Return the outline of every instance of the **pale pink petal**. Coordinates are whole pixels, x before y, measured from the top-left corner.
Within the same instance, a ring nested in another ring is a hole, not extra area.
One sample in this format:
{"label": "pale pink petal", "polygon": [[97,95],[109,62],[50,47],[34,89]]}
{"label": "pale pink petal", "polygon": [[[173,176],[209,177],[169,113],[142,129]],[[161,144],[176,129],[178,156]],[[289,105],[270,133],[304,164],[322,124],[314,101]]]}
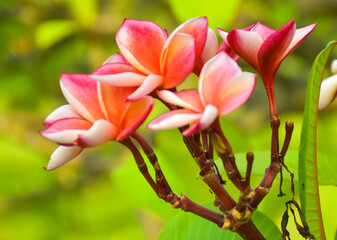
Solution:
{"label": "pale pink petal", "polygon": [[168,39],[165,44],[166,47],[173,38],[175,34],[180,33],[185,33],[190,35],[194,38],[195,42],[195,57],[196,62],[199,58],[201,53],[202,52],[206,41],[208,29],[208,21],[206,17],[196,17],[198,18],[193,18],[185,22],[176,28],[170,35]]}
{"label": "pale pink petal", "polygon": [[337,75],[334,75],[326,79],[322,82],[321,87],[318,106],[319,110],[321,110],[325,108],[336,98],[337,92]]}
{"label": "pale pink petal", "polygon": [[289,46],[293,38],[295,33],[296,27],[294,20],[291,20],[280,29],[271,35],[266,39],[262,45],[258,54],[258,59],[261,71],[262,78],[266,81],[273,79],[276,72],[280,65],[282,60],[282,56],[286,50]]}
{"label": "pale pink petal", "polygon": [[217,37],[214,31],[210,28],[208,28],[207,36],[204,49],[203,50],[201,54],[200,58],[203,63],[207,62],[207,61],[216,55],[218,48],[218,42]]}
{"label": "pale pink petal", "polygon": [[196,133],[203,130],[207,129],[215,120],[218,116],[218,110],[215,106],[211,105],[207,105],[203,112],[202,116],[198,122],[196,122],[182,133],[183,136],[188,136]]}
{"label": "pale pink petal", "polygon": [[124,139],[136,130],[146,119],[150,113],[153,107],[154,103],[154,101],[152,97],[148,96],[144,96],[143,98],[136,100],[128,102],[128,105],[121,119],[120,127],[121,131],[117,137],[116,136],[116,141],[120,141]]}
{"label": "pale pink petal", "polygon": [[93,122],[97,119],[104,118],[104,115],[101,110],[97,93],[97,85],[96,81],[92,80],[88,75],[82,74],[68,74],[62,73],[60,81],[61,89],[65,97],[74,110],[80,114],[83,117],[89,121]]}
{"label": "pale pink petal", "polygon": [[175,34],[167,48],[164,49],[163,54],[166,56],[163,58],[162,69],[162,74],[164,78],[163,88],[168,89],[175,87],[182,83],[192,72],[195,65],[195,48],[194,39],[190,35],[178,33]]}
{"label": "pale pink petal", "polygon": [[120,54],[118,52],[114,54],[109,57],[103,64],[112,63],[118,63],[129,64],[125,58]]}
{"label": "pale pink petal", "polygon": [[124,72],[122,73],[113,74],[97,75],[90,75],[90,79],[91,78],[97,81],[103,82],[111,85],[123,87],[129,87],[140,86],[144,81],[146,77],[146,76],[137,73],[131,72]]}
{"label": "pale pink petal", "polygon": [[127,72],[131,72],[134,73],[143,74],[135,68],[129,64],[117,62],[115,63],[107,63],[103,65],[96,69],[93,73],[93,75],[98,75],[115,74]]}
{"label": "pale pink petal", "polygon": [[251,31],[258,33],[264,42],[269,36],[270,36],[276,32],[276,30],[272,29],[267,26],[262,24],[259,22],[255,25],[256,26],[252,25]]}
{"label": "pale pink petal", "polygon": [[151,74],[146,77],[144,81],[141,86],[137,88],[137,90],[127,97],[127,100],[135,100],[140,98],[151,93],[158,87],[163,85],[163,77],[159,75]]}
{"label": "pale pink petal", "polygon": [[209,104],[216,105],[217,97],[222,94],[226,89],[232,78],[238,75],[242,72],[240,68],[234,60],[225,53],[223,52],[217,55],[208,61],[203,68],[200,75],[199,82],[199,87],[200,97],[202,102],[205,106]]}
{"label": "pale pink petal", "polygon": [[77,146],[73,146],[69,147],[60,146],[52,154],[47,167],[46,166],[45,170],[49,171],[53,170],[62,166],[77,156],[82,152],[83,148]]}
{"label": "pale pink petal", "polygon": [[54,121],[61,119],[68,118],[83,118],[68,104],[60,107],[55,110],[50,114],[48,115],[43,124],[47,129]]}
{"label": "pale pink petal", "polygon": [[258,58],[258,53],[262,44],[263,44],[263,41],[261,37],[258,33],[254,32],[236,29],[235,29],[229,33],[227,37],[227,39],[228,43],[233,50],[249,64],[254,68],[259,71]]}
{"label": "pale pink petal", "polygon": [[167,38],[166,32],[153,22],[147,21],[141,21],[137,20],[125,19],[123,24],[116,34],[116,39],[118,46],[121,51],[123,55],[127,60],[133,66],[144,73],[149,74],[153,73],[158,74],[160,73],[160,58],[163,47]]}
{"label": "pale pink petal", "polygon": [[63,119],[60,119],[55,121],[46,129],[42,131],[40,131],[40,134],[47,139],[58,143],[64,145],[72,145],[77,138],[79,134],[84,132],[92,126],[92,124],[86,120],[77,118],[67,118]]}
{"label": "pale pink petal", "polygon": [[157,91],[159,98],[168,103],[188,109],[197,112],[202,112],[203,110],[203,106],[200,99],[199,92],[196,90],[193,89],[189,90],[184,90],[177,92],[174,93],[170,91],[166,90],[161,91]]}
{"label": "pale pink petal", "polygon": [[298,29],[296,29],[295,34],[290,44],[287,49],[284,53],[281,58],[281,61],[289,54],[305,39],[313,30],[316,26],[316,24],[311,24],[311,25]]}
{"label": "pale pink petal", "polygon": [[337,59],[334,59],[331,64],[331,71],[333,74],[337,74]]}
{"label": "pale pink petal", "polygon": [[156,131],[169,129],[182,127],[191,123],[197,121],[201,118],[201,114],[195,113],[192,112],[187,110],[179,109],[180,110],[175,110],[161,115],[150,122],[147,126],[150,130]]}
{"label": "pale pink petal", "polygon": [[101,119],[99,120],[95,121],[91,128],[86,131],[79,134],[78,139],[75,141],[76,145],[83,147],[94,147],[102,144],[110,140],[114,140],[116,138],[117,134],[117,128],[110,122],[106,120]]}
{"label": "pale pink petal", "polygon": [[233,111],[239,107],[248,100],[252,93],[255,87],[257,77],[255,74],[244,72],[235,77],[231,80],[230,84],[227,85],[227,89],[223,93],[223,94],[218,97],[216,106],[219,110],[219,115],[222,116],[229,113]]}

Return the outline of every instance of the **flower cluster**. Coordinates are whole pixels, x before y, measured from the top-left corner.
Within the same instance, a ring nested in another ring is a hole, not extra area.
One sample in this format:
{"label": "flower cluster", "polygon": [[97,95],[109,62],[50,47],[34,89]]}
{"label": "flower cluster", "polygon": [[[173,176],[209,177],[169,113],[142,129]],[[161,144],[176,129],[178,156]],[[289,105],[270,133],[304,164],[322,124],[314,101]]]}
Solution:
{"label": "flower cluster", "polygon": [[[116,41],[121,53],[116,53],[106,60],[103,65],[91,74],[62,74],[60,79],[61,89],[69,104],[62,106],[49,115],[43,124],[47,128],[40,133],[46,138],[61,145],[52,155],[46,170],[52,170],[61,166],[77,156],[84,148],[97,146],[111,140],[121,141],[129,137],[146,119],[154,105],[153,97],[157,97],[171,107],[172,111],[159,116],[148,124],[148,129],[157,130],[190,126],[182,132],[184,136],[190,135],[209,128],[220,117],[233,111],[242,105],[252,94],[257,78],[255,74],[242,71],[236,62],[241,58],[260,73],[268,93],[271,109],[271,116],[277,116],[273,90],[275,74],[283,59],[298,46],[313,29],[315,24],[297,30],[293,20],[277,31],[259,23],[243,29],[235,29],[228,33],[221,29],[217,29],[223,40],[219,47],[215,32],[208,27],[207,17],[197,17],[189,20],[178,27],[169,35],[164,29],[152,22],[126,19],[116,34]],[[198,89],[187,89],[176,91],[177,87],[192,73],[199,76]]]}

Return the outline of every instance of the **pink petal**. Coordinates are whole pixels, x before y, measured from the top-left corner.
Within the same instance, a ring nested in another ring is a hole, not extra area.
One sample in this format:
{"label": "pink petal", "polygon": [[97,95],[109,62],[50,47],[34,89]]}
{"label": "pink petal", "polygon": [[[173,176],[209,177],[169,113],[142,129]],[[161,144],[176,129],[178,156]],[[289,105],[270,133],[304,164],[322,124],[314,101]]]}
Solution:
{"label": "pink petal", "polygon": [[146,77],[144,81],[140,87],[138,87],[136,91],[135,91],[130,95],[128,96],[126,100],[135,100],[140,98],[151,93],[158,87],[163,85],[163,77],[159,75],[151,74]]}
{"label": "pink petal", "polygon": [[136,90],[136,88],[134,87],[120,87],[114,86],[104,83],[99,83],[100,88],[99,89],[101,100],[102,109],[106,109],[106,115],[107,115],[106,119],[107,119],[114,125],[118,127],[120,124],[121,119],[124,113],[126,108],[128,107],[128,103],[125,102],[125,100],[130,94]]}
{"label": "pink petal", "polygon": [[188,75],[192,73],[195,63],[195,48],[194,39],[190,35],[178,33],[175,34],[167,48],[165,48],[163,52],[164,56],[162,66],[162,74],[164,77],[164,81],[163,88],[167,89],[175,87],[182,83],[188,76]]}
{"label": "pink petal", "polygon": [[252,25],[251,31],[258,33],[264,42],[269,36],[270,36],[276,32],[276,30],[272,29],[267,26],[262,24],[259,22],[255,25],[256,26]]}
{"label": "pink petal", "polygon": [[174,93],[170,91],[166,90],[161,91],[157,91],[158,96],[164,101],[171,104],[178,106],[197,112],[202,112],[203,110],[203,106],[200,99],[199,93],[197,90],[191,89],[189,90],[184,90],[177,92]]}
{"label": "pink petal", "polygon": [[154,103],[154,101],[152,97],[148,96],[144,96],[143,98],[133,101],[128,102],[128,105],[122,117],[120,126],[121,130],[121,131],[118,136],[117,135],[116,141],[120,141],[124,139],[136,130],[146,119],[150,113],[153,107]]}
{"label": "pink petal", "polygon": [[318,108],[321,110],[325,108],[336,98],[337,92],[337,75],[334,75],[326,79],[322,82],[321,87],[319,98]]}
{"label": "pink petal", "polygon": [[199,121],[195,123],[187,129],[181,134],[184,136],[188,136],[196,133],[203,130],[207,129],[215,120],[218,116],[218,110],[215,106],[211,105],[207,105],[203,112],[202,116]]}
{"label": "pink petal", "polygon": [[280,29],[268,37],[268,39],[264,41],[258,54],[258,58],[259,64],[261,68],[261,75],[265,82],[268,78],[273,80],[274,75],[279,67],[282,60],[282,56],[289,46],[292,40],[295,33],[296,28],[294,20],[291,20]]}
{"label": "pink petal", "polygon": [[61,146],[57,148],[51,156],[48,165],[45,169],[45,170],[50,171],[62,166],[74,158],[82,152],[83,148],[77,146],[67,147]]}
{"label": "pink petal", "polygon": [[258,58],[258,53],[263,42],[263,41],[261,37],[258,33],[254,32],[236,29],[235,29],[228,34],[227,39],[228,43],[233,50],[249,64],[254,68],[259,71]]}
{"label": "pink petal", "polygon": [[130,72],[139,74],[143,74],[135,68],[129,64],[117,62],[118,63],[107,63],[103,65],[96,69],[93,73],[93,75],[98,75],[115,74],[127,72]]}
{"label": "pink petal", "polygon": [[210,28],[208,28],[207,36],[204,48],[197,63],[196,69],[193,71],[198,75],[199,75],[204,64],[211,58],[216,55],[218,48],[218,44],[217,37],[214,31]]}
{"label": "pink petal", "polygon": [[62,73],[60,81],[61,89],[65,97],[74,110],[80,114],[83,117],[89,121],[93,122],[97,119],[104,118],[104,115],[101,110],[97,93],[97,85],[96,81],[92,80],[88,75],[82,74],[68,74]]}
{"label": "pink petal", "polygon": [[55,121],[46,129],[40,132],[41,135],[47,139],[58,143],[64,145],[72,145],[77,138],[79,134],[84,132],[92,126],[92,124],[86,120],[77,118],[67,118],[63,119],[60,119],[56,121]]}
{"label": "pink petal", "polygon": [[216,105],[219,110],[219,115],[222,116],[229,113],[233,111],[239,107],[248,100],[252,93],[255,87],[257,76],[254,74],[246,72],[243,72],[232,79],[230,83],[228,84],[226,89],[221,96],[218,97],[217,101],[217,105]]}
{"label": "pink petal", "polygon": [[295,32],[295,34],[290,44],[287,49],[284,53],[282,57],[281,56],[281,61],[289,54],[305,39],[313,30],[316,26],[316,24],[311,24],[311,25],[298,29]]}
{"label": "pink petal", "polygon": [[114,74],[96,75],[90,75],[90,77],[94,80],[106,83],[111,85],[123,87],[131,87],[140,86],[144,81],[146,77],[143,75],[137,73],[131,72],[125,72],[121,73]]}
{"label": "pink petal", "polygon": [[200,75],[199,82],[199,87],[200,97],[202,102],[204,106],[211,104],[217,106],[217,101],[218,97],[222,95],[226,90],[227,86],[230,82],[232,78],[238,75],[242,72],[240,68],[235,61],[226,54],[222,52],[217,55],[207,62],[203,68]]}
{"label": "pink petal", "polygon": [[125,56],[123,56],[117,52],[117,53],[114,54],[109,57],[103,64],[103,65],[109,63],[119,63],[128,64],[130,65],[124,57]]}
{"label": "pink petal", "polygon": [[112,140],[116,138],[117,134],[117,129],[113,124],[106,120],[101,119],[96,121],[95,121],[91,128],[86,131],[79,134],[78,139],[75,141],[76,145],[83,147],[94,147],[102,144],[110,140]]}
{"label": "pink petal", "polygon": [[129,63],[139,70],[144,73],[149,74],[153,73],[158,74],[160,73],[160,58],[163,47],[166,40],[167,36],[166,32],[153,22],[147,21],[141,21],[137,20],[125,19],[123,24],[116,34],[116,40],[120,50]]}
{"label": "pink petal", "polygon": [[217,37],[214,31],[210,28],[208,28],[207,36],[204,49],[203,50],[200,57],[203,63],[207,62],[208,60],[216,55],[218,48],[218,42]]}
{"label": "pink petal", "polygon": [[150,130],[156,131],[169,129],[182,127],[200,119],[201,118],[201,114],[194,113],[190,111],[181,109],[177,110],[176,110],[169,112],[163,114],[151,121],[147,126]]}
{"label": "pink petal", "polygon": [[195,60],[197,61],[199,58],[204,47],[206,41],[208,29],[208,21],[206,17],[196,17],[198,18],[193,18],[187,21],[179,26],[172,32],[167,41],[165,45],[169,44],[169,43],[173,38],[175,34],[180,33],[185,33],[190,35],[194,38],[195,42]]}
{"label": "pink petal", "polygon": [[73,108],[68,104],[69,105],[64,105],[58,108],[48,115],[43,124],[47,129],[54,121],[61,119],[68,118],[83,118],[76,112],[75,112]]}

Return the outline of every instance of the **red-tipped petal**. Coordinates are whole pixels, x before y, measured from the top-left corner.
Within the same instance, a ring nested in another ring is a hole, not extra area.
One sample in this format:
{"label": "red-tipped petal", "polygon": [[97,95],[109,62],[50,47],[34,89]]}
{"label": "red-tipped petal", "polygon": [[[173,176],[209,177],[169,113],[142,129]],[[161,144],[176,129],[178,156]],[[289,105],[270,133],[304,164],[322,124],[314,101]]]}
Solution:
{"label": "red-tipped petal", "polygon": [[182,107],[196,112],[202,112],[203,110],[203,106],[200,99],[199,93],[197,90],[191,89],[187,89],[189,90],[184,90],[177,92],[174,93],[170,91],[166,90],[161,91],[157,91],[158,96],[164,101],[168,103]]}
{"label": "red-tipped petal", "polygon": [[146,96],[142,98],[134,101],[128,102],[128,106],[125,111],[121,120],[121,124],[120,126],[122,130],[119,134],[116,139],[116,141],[120,141],[124,139],[135,131],[146,119],[150,113],[153,107],[154,103],[154,102],[153,98],[149,96]]}
{"label": "red-tipped petal", "polygon": [[189,124],[193,122],[197,121],[201,118],[201,114],[195,113],[192,112],[187,110],[179,109],[180,110],[175,110],[161,115],[150,122],[147,126],[149,129],[155,131],[164,130],[181,127]]}
{"label": "red-tipped petal", "polygon": [[82,152],[83,148],[76,146],[68,147],[60,146],[55,150],[53,154],[52,154],[47,167],[46,166],[45,170],[50,171],[58,168],[62,166],[77,156]]}
{"label": "red-tipped petal", "polygon": [[287,49],[284,53],[282,57],[281,56],[281,61],[289,54],[305,39],[313,30],[316,26],[316,24],[311,24],[311,25],[298,29],[296,29],[294,36],[290,44]]}
{"label": "red-tipped petal", "polygon": [[233,50],[249,64],[254,68],[259,71],[258,58],[258,53],[263,42],[262,38],[261,37],[258,33],[254,32],[236,29],[235,29],[229,33],[227,37],[227,39],[228,43]]}
{"label": "red-tipped petal", "polygon": [[83,117],[89,121],[93,122],[97,119],[104,118],[104,114],[101,112],[97,91],[97,83],[87,75],[83,74],[67,74],[63,73],[61,76],[60,83],[63,94],[69,103],[73,108],[77,112]]}
{"label": "red-tipped petal", "polygon": [[157,87],[162,86],[163,82],[163,77],[159,75],[152,74],[147,76],[142,84],[142,85],[139,86],[136,91],[135,91],[127,97],[127,100],[136,100],[153,92]]}
{"label": "red-tipped petal", "polygon": [[86,120],[77,118],[67,118],[63,119],[60,119],[55,121],[46,129],[40,132],[41,135],[47,139],[64,145],[72,145],[77,138],[79,134],[84,132],[92,126],[92,124]]}
{"label": "red-tipped petal", "polygon": [[114,63],[119,63],[128,64],[130,65],[128,61],[124,58],[124,56],[120,54],[118,52],[114,54],[109,57],[103,64]]}
{"label": "red-tipped petal", "polygon": [[175,34],[170,43],[163,53],[165,56],[162,63],[162,74],[164,78],[163,88],[167,89],[175,87],[182,83],[188,76],[188,75],[192,73],[195,63],[195,48],[194,39],[190,35],[177,33]]}
{"label": "red-tipped petal", "polygon": [[206,17],[198,17],[189,20],[185,22],[176,28],[170,35],[166,44],[168,44],[170,40],[174,37],[175,34],[180,33],[185,33],[190,35],[194,38],[195,42],[195,50],[196,62],[199,58],[201,53],[202,52],[206,41],[208,29],[208,21]]}
{"label": "red-tipped petal", "polygon": [[93,125],[86,131],[80,134],[79,133],[78,139],[75,140],[76,145],[83,147],[94,147],[102,144],[110,140],[114,140],[116,138],[118,129],[110,122],[106,120],[101,119],[96,121],[95,121]]}
{"label": "red-tipped petal", "polygon": [[255,26],[253,25],[249,26],[252,28],[248,30],[250,30],[259,34],[263,41],[264,41],[270,36],[276,32],[276,30],[272,29],[267,26],[262,24],[259,21]]}
{"label": "red-tipped petal", "polygon": [[257,75],[247,72],[243,72],[235,77],[231,80],[230,84],[228,84],[226,89],[220,97],[219,95],[217,102],[217,106],[219,110],[219,115],[222,116],[231,112],[238,108],[249,99],[255,87]]}
{"label": "red-tipped petal", "polygon": [[266,39],[262,45],[258,55],[258,59],[261,69],[261,73],[262,77],[265,81],[269,79],[273,79],[274,76],[282,61],[282,56],[289,46],[293,38],[295,33],[296,27],[294,20],[291,20],[280,29],[271,35]]}
{"label": "red-tipped petal", "polygon": [[50,114],[48,115],[43,124],[47,129],[53,122],[54,122],[61,119],[68,118],[83,118],[68,104],[60,107],[55,110]]}
{"label": "red-tipped petal", "polygon": [[153,73],[158,74],[160,73],[160,58],[163,47],[167,38],[167,33],[156,24],[152,22],[148,21],[141,21],[137,20],[125,19],[123,24],[116,34],[116,40],[120,50],[129,63],[144,73],[149,74]]}
{"label": "red-tipped petal", "polygon": [[226,54],[222,52],[217,55],[208,61],[205,65],[200,75],[199,84],[199,89],[201,100],[205,106],[209,104],[213,104],[213,105],[217,106],[218,97],[222,95],[226,91],[227,85],[231,82],[232,78],[238,75],[242,72],[240,68],[235,61]]}

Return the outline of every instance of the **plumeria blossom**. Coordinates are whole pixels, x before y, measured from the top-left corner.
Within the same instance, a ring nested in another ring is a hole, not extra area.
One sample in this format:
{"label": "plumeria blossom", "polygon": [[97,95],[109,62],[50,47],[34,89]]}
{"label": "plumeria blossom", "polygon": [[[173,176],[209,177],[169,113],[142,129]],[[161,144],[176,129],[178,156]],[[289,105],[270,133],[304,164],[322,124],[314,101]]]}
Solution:
{"label": "plumeria blossom", "polygon": [[[120,141],[126,138],[137,129],[146,118],[150,112],[154,103],[152,97],[148,96],[143,97],[135,101],[125,103],[123,100],[136,89],[133,87],[117,87],[95,81],[85,74],[70,74],[62,73],[60,80],[61,89],[69,104],[61,106],[49,115],[44,122],[45,130],[41,131],[42,136],[61,145],[52,155],[46,170],[53,170],[63,165],[71,160],[79,154],[84,148],[97,146],[111,140]],[[115,55],[108,61],[116,61],[120,56]]]}
{"label": "plumeria blossom", "polygon": [[159,97],[166,102],[184,108],[171,111],[160,116],[150,122],[147,127],[152,130],[162,130],[180,127],[193,123],[190,127],[183,132],[184,136],[190,135],[208,128],[217,118],[233,111],[242,105],[250,96],[255,86],[256,80],[256,75],[248,72],[243,72],[234,60],[225,53],[219,53],[205,64],[201,72],[199,81],[198,90],[191,89],[187,90],[183,90],[175,93],[168,90],[158,91]]}
{"label": "plumeria blossom", "polygon": [[324,80],[323,81],[321,85],[320,93],[319,97],[318,108],[321,110],[325,108],[332,102],[333,102],[337,95],[337,60],[334,60],[331,65],[331,70],[334,75]]}
{"label": "plumeria blossom", "polygon": [[312,24],[303,28],[297,29],[294,20],[291,20],[278,30],[272,29],[260,23],[258,23],[249,31],[241,29],[235,29],[228,34],[227,39],[229,45],[235,52],[260,73],[267,91],[271,108],[271,116],[277,116],[274,94],[274,81],[275,75],[281,63],[287,55],[291,53],[311,32],[317,24]]}
{"label": "plumeria blossom", "polygon": [[[139,88],[127,97],[127,100],[134,100],[151,93],[154,90],[159,87],[166,89],[174,88],[183,82],[193,70],[204,48],[207,35],[208,23],[206,17],[200,17],[191,19],[181,25],[168,36],[167,32],[151,21],[145,21],[126,19],[116,35],[116,40],[119,48],[126,61],[137,70],[136,75],[134,71],[130,72],[118,71],[124,74],[110,74],[107,76],[93,74],[91,78],[114,85],[123,86],[133,86]],[[142,74],[142,79],[139,74]],[[126,79],[125,75],[128,75]]]}

